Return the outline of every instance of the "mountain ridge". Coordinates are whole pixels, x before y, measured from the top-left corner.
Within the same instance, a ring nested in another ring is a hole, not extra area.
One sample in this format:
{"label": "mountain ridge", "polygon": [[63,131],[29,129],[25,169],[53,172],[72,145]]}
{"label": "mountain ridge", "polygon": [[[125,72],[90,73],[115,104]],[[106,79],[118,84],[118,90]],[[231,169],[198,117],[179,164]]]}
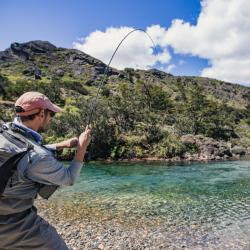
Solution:
{"label": "mountain ridge", "polygon": [[[0,52],[0,71],[1,75],[5,75],[5,71],[13,65],[18,62],[23,64],[22,71],[20,69],[10,73],[19,74],[20,78],[27,78],[31,80],[32,78],[39,80],[46,77],[46,72],[48,77],[55,76],[63,78],[63,77],[67,78],[67,75],[73,79],[82,81],[85,85],[92,85],[101,80],[107,64],[85,53],[75,49],[68,49],[57,47],[49,42],[37,40],[24,43],[12,43],[10,48]],[[138,76],[146,81],[148,77],[153,81],[155,80],[165,82],[178,81],[183,82],[187,85],[196,81],[201,81],[206,90],[219,98],[224,97],[228,99],[237,99],[242,105],[246,105],[247,103],[237,96],[237,91],[241,91],[243,97],[250,95],[250,88],[242,85],[229,83],[209,78],[205,78],[197,76],[175,76],[157,69],[143,70],[126,68],[123,70],[118,70],[111,67],[109,71],[109,81],[115,81],[113,78],[125,79],[129,81],[136,81]],[[47,62],[43,61],[44,56],[48,58]],[[33,58],[40,57],[40,61]],[[89,76],[87,82],[85,75]],[[216,96],[216,91],[218,92]]]}
{"label": "mountain ridge", "polygon": [[[94,122],[96,127],[92,152],[95,158],[107,159],[134,158],[166,158],[177,157],[191,159],[184,154],[195,155],[193,159],[220,159],[230,157],[236,153],[245,154],[250,148],[250,88],[248,87],[208,78],[188,76],[175,76],[156,69],[143,70],[128,68],[121,70],[110,68],[107,79],[102,89],[97,108]],[[0,120],[10,120],[14,118],[13,103],[23,92],[33,90],[45,93],[51,100],[64,108],[64,112],[58,116],[57,120],[53,121],[52,126],[48,133],[48,143],[80,133],[79,124],[85,124],[92,100],[96,95],[98,86],[103,79],[106,66],[103,62],[89,55],[78,50],[57,47],[49,42],[37,40],[24,43],[12,43],[10,48],[0,52],[0,107],[4,107],[0,112]],[[66,152],[63,157],[68,160],[73,153]],[[240,148],[236,150],[232,150],[235,146]]]}

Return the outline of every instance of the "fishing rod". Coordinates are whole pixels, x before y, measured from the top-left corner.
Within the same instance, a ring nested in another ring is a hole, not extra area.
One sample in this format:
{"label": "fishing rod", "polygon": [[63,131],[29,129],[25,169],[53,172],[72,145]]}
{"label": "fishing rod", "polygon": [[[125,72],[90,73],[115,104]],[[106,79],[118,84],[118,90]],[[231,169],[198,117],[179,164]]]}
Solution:
{"label": "fishing rod", "polygon": [[[87,125],[89,126],[91,124],[93,116],[93,113],[96,107],[98,98],[101,90],[104,84],[107,79],[108,75],[108,72],[110,68],[110,65],[119,48],[127,37],[131,35],[131,34],[135,32],[140,31],[144,33],[148,36],[151,41],[153,45],[153,48],[156,48],[155,44],[152,38],[145,30],[141,29],[133,29],[133,30],[127,33],[119,43],[116,48],[111,57],[108,64],[107,64],[105,69],[103,78],[98,87],[98,90],[96,95],[92,103],[90,111],[88,118],[88,120]],[[145,89],[146,87],[147,92],[149,92],[147,88],[143,82]]]}

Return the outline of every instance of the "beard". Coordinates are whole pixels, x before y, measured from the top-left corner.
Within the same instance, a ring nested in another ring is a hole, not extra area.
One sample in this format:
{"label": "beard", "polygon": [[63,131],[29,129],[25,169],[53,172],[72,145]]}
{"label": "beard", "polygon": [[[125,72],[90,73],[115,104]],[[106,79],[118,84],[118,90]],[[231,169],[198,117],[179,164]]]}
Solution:
{"label": "beard", "polygon": [[43,124],[39,127],[37,132],[39,133],[46,132],[47,128],[47,125],[45,124]]}
{"label": "beard", "polygon": [[47,130],[43,127],[40,127],[37,132],[40,133],[45,132]]}
{"label": "beard", "polygon": [[49,124],[50,120],[46,114],[45,117],[45,118],[38,129],[37,133],[38,132],[39,133],[46,132]]}

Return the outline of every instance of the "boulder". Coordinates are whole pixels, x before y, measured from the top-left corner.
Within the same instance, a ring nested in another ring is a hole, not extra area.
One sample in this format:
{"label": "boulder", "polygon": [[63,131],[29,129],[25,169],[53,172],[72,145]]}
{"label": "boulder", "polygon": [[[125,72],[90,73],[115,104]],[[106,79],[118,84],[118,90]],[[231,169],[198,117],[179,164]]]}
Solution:
{"label": "boulder", "polygon": [[15,60],[15,57],[14,59],[10,52],[10,49],[6,49],[8,50],[2,51],[0,53],[0,59],[1,67],[3,67],[3,63],[10,62]]}
{"label": "boulder", "polygon": [[250,154],[250,147],[248,147],[247,150],[247,154]]}
{"label": "boulder", "polygon": [[30,67],[24,70],[23,71],[22,73],[27,76],[34,76],[34,79],[39,80],[42,78],[42,72],[39,68],[35,67]]}
{"label": "boulder", "polygon": [[147,71],[149,72],[154,76],[155,76],[160,79],[164,79],[167,75],[169,78],[169,76],[171,77],[174,76],[170,74],[159,70],[157,69],[151,69]]}
{"label": "boulder", "polygon": [[20,52],[24,52],[34,54],[39,54],[50,53],[56,50],[56,46],[46,41],[41,41],[37,40],[39,41],[33,41],[25,43],[12,43],[10,47],[13,53],[17,54]]}
{"label": "boulder", "polygon": [[55,73],[57,76],[62,77],[63,77],[65,73],[63,69],[57,69]]}
{"label": "boulder", "polygon": [[73,72],[74,76],[78,76],[82,74],[82,70],[80,69],[77,69],[73,70]]}
{"label": "boulder", "polygon": [[12,55],[20,58],[26,60],[30,60],[34,55],[41,54],[45,54],[49,55],[50,54],[56,50],[56,46],[46,41],[30,41],[32,42],[22,43],[12,43],[10,47],[9,51],[5,51],[5,55],[7,53],[13,54]]}
{"label": "boulder", "polygon": [[98,66],[94,67],[94,69],[95,70],[97,74],[104,74],[106,67],[107,66]]}
{"label": "boulder", "polygon": [[34,75],[35,80],[39,80],[42,79],[42,73],[40,69],[36,69]]}
{"label": "boulder", "polygon": [[233,154],[231,151],[231,146],[230,144],[223,141],[216,141],[215,139],[206,137],[202,135],[185,135],[181,137],[181,141],[185,144],[187,145],[187,149],[191,151],[184,154],[184,158],[187,159],[191,159],[195,160],[197,159],[197,155],[195,152],[191,152],[196,148],[198,152],[198,161],[199,160],[213,160],[226,159],[233,156]]}
{"label": "boulder", "polygon": [[29,60],[30,58],[30,56],[28,52],[18,43],[12,43],[10,47],[11,53],[25,60]]}
{"label": "boulder", "polygon": [[247,151],[248,150],[240,146],[234,146],[231,150],[232,154],[237,155],[246,155]]}

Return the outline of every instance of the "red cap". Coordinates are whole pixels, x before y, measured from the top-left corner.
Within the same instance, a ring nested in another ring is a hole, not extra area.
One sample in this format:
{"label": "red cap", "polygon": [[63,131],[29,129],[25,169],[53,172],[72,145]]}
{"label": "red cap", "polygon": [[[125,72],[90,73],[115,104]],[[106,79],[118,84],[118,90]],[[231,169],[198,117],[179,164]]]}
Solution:
{"label": "red cap", "polygon": [[16,111],[17,115],[22,116],[26,116],[30,115],[35,114],[40,110],[43,109],[47,109],[53,112],[57,113],[62,111],[62,109],[56,105],[51,102],[44,94],[37,92],[27,92],[18,98],[18,99],[15,104]]}

